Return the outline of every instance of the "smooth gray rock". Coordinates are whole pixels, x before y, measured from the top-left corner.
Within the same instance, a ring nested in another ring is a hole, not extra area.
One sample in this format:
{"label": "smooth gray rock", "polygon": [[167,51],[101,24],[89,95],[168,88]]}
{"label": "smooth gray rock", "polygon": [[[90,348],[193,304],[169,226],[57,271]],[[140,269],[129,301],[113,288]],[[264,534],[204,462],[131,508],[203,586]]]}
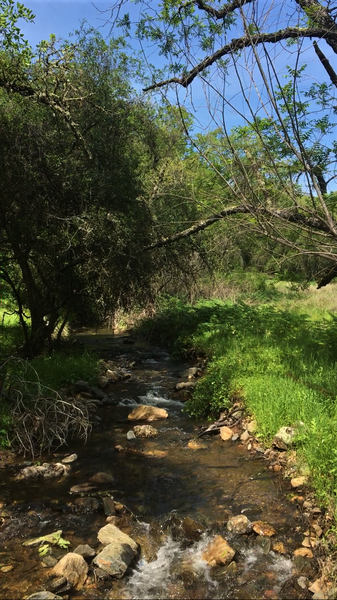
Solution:
{"label": "smooth gray rock", "polygon": [[135,433],[131,430],[129,430],[126,435],[127,439],[129,440],[136,439],[136,437]]}

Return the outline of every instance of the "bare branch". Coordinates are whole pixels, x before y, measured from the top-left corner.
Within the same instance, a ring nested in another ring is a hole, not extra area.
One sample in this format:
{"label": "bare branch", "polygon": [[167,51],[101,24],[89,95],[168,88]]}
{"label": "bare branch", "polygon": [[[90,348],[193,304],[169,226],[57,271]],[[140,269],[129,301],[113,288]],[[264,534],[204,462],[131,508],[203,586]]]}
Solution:
{"label": "bare branch", "polygon": [[267,43],[272,43],[274,44],[287,39],[318,38],[328,40],[335,42],[337,49],[337,32],[322,28],[308,28],[304,29],[295,27],[289,27],[275,32],[262,34],[258,33],[249,36],[245,35],[240,38],[233,39],[230,43],[225,45],[210,56],[208,56],[185,75],[181,77],[175,77],[150,85],[142,91],[147,91],[159,88],[172,83],[175,83],[187,88],[197,76],[224,56],[229,55],[242,49]]}
{"label": "bare branch", "polygon": [[332,83],[337,87],[337,75],[326,56],[324,54],[319,47],[316,41],[314,41],[313,44],[316,54],[318,57],[329,76]]}

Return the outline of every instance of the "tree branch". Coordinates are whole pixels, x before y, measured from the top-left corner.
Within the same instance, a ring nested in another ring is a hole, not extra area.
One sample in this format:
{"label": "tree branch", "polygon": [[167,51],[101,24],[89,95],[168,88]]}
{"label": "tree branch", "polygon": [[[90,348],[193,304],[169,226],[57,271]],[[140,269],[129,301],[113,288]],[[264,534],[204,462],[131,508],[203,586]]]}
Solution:
{"label": "tree branch", "polygon": [[257,33],[252,35],[234,39],[211,55],[207,57],[192,69],[190,70],[188,74],[181,77],[174,77],[151,85],[143,89],[144,92],[162,87],[171,83],[175,83],[187,88],[197,76],[199,74],[223,57],[248,47],[268,43],[276,43],[283,40],[289,39],[316,38],[334,41],[337,49],[337,32],[321,28],[317,28],[313,27],[304,29],[295,27],[290,27],[271,33]]}
{"label": "tree branch", "polygon": [[330,63],[329,61],[319,47],[316,41],[314,41],[313,44],[316,54],[318,57],[329,76],[332,83],[337,87],[337,75]]}
{"label": "tree branch", "polygon": [[240,205],[227,208],[205,219],[182,231],[165,238],[163,238],[144,248],[144,252],[150,250],[170,244],[189,237],[203,230],[217,222],[227,217],[238,214],[247,214],[273,217],[289,223],[299,224],[308,227],[313,230],[330,234],[331,230],[325,222],[319,218],[309,217],[291,209],[274,210],[263,207],[262,208],[249,205]]}

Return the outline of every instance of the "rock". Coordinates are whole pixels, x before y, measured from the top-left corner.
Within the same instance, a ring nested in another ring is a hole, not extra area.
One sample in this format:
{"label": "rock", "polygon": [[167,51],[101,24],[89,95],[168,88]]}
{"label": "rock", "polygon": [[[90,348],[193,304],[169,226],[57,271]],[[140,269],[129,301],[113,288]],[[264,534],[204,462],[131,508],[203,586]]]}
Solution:
{"label": "rock", "polygon": [[147,451],[142,451],[143,456],[149,457],[152,458],[163,458],[167,456],[168,454],[168,452],[167,451],[155,450],[145,450]]}
{"label": "rock", "polygon": [[246,430],[251,434],[255,433],[257,429],[257,424],[255,420],[251,420],[246,426]]}
{"label": "rock", "polygon": [[54,568],[53,571],[55,575],[61,576],[65,577],[68,582],[76,589],[80,589],[84,584],[86,580],[88,571],[88,566],[82,555],[73,552],[69,552],[60,560]]}
{"label": "rock", "polygon": [[207,445],[200,442],[196,440],[190,440],[187,445],[187,448],[194,450],[205,449],[207,449]]}
{"label": "rock", "polygon": [[49,591],[53,592],[58,590],[62,587],[67,584],[67,582],[66,578],[62,576],[62,577],[59,578],[53,581],[48,584]]}
{"label": "rock", "polygon": [[282,466],[278,464],[277,464],[273,466],[273,471],[276,472],[281,472],[282,470]]}
{"label": "rock", "polygon": [[199,541],[204,529],[203,528],[201,524],[195,521],[189,517],[185,517],[182,522],[181,525],[184,535],[188,541]]}
{"label": "rock", "polygon": [[168,412],[164,409],[153,406],[141,405],[137,405],[128,416],[128,420],[142,420],[151,421],[168,417]]}
{"label": "rock", "polygon": [[68,464],[73,462],[78,459],[78,455],[74,453],[75,454],[72,454],[63,458],[62,461],[63,464]]}
{"label": "rock", "polygon": [[11,572],[14,568],[14,566],[12,565],[5,565],[0,568],[0,570],[2,573],[6,573]]}
{"label": "rock", "polygon": [[95,386],[91,386],[90,390],[95,399],[102,400],[104,399],[106,394],[99,388]]}
{"label": "rock", "polygon": [[266,537],[258,535],[255,540],[255,546],[261,549],[264,554],[268,554],[270,552],[271,548],[271,541],[269,537]]}
{"label": "rock", "polygon": [[97,535],[98,539],[103,545],[107,545],[112,543],[125,544],[129,545],[132,549],[135,555],[138,550],[138,546],[136,542],[129,536],[112,524],[108,524],[99,530]]}
{"label": "rock", "polygon": [[273,445],[278,448],[282,450],[287,450],[289,446],[291,446],[295,437],[296,431],[294,427],[281,427],[274,437],[273,441]]}
{"label": "rock", "polygon": [[78,381],[74,383],[74,389],[76,393],[82,393],[82,392],[86,393],[90,393],[90,388],[89,383],[83,380],[78,380]]}
{"label": "rock", "polygon": [[28,598],[27,596],[26,600],[62,600],[64,599],[60,596],[55,594],[49,591],[42,591],[31,594]]}
{"label": "rock", "polygon": [[49,555],[45,555],[47,556],[44,556],[42,562],[41,561],[41,566],[44,568],[51,568],[53,567],[57,564],[58,560],[54,557]]}
{"label": "rock", "polygon": [[233,435],[233,432],[230,428],[226,426],[222,426],[221,428],[220,426],[220,436],[223,441],[227,441],[231,439]]}
{"label": "rock", "polygon": [[312,523],[312,528],[314,531],[316,536],[319,538],[321,537],[323,532],[321,527],[318,524],[314,523],[313,525]]}
{"label": "rock", "polygon": [[241,514],[241,515],[234,516],[229,519],[227,523],[227,529],[231,532],[235,534],[246,534],[250,532],[252,528],[252,524],[250,520],[245,515]]}
{"label": "rock", "polygon": [[316,592],[312,597],[312,600],[326,600],[326,596],[322,591],[318,591],[320,592]]}
{"label": "rock", "polygon": [[128,544],[120,544],[116,542],[108,544],[94,559],[93,563],[98,567],[110,575],[118,578],[122,578],[128,567],[135,557],[135,553]]}
{"label": "rock", "polygon": [[175,388],[177,391],[185,389],[190,390],[188,389],[192,389],[196,386],[196,382],[192,381],[187,381],[189,382],[181,382],[176,384]]}
{"label": "rock", "polygon": [[97,511],[99,508],[99,502],[96,498],[88,497],[80,497],[75,500],[75,505],[80,509],[78,512],[88,513]]}
{"label": "rock", "polygon": [[318,592],[322,592],[322,582],[321,578],[319,578],[308,587],[309,591],[315,594]]}
{"label": "rock", "polygon": [[272,546],[272,550],[281,554],[285,554],[286,552],[286,550],[284,544],[281,542],[274,542]]}
{"label": "rock", "polygon": [[127,440],[131,440],[136,439],[136,436],[134,432],[135,431],[129,430],[126,435]]}
{"label": "rock", "polygon": [[81,544],[76,547],[73,552],[76,554],[78,554],[84,558],[90,558],[96,555],[96,551],[87,544]]}
{"label": "rock", "polygon": [[233,435],[231,439],[233,442],[237,441],[239,438],[240,437],[239,434],[237,434],[237,433]]}
{"label": "rock", "polygon": [[70,493],[88,493],[93,491],[97,489],[97,486],[94,485],[90,483],[86,482],[86,483],[79,484],[71,487],[70,489]]}
{"label": "rock", "polygon": [[243,416],[243,412],[242,410],[239,410],[235,411],[235,412],[231,414],[231,417],[236,420],[241,418]]}
{"label": "rock", "polygon": [[197,376],[199,371],[198,367],[191,367],[184,371],[180,376],[183,378],[188,377],[188,378],[191,377],[191,378]]}
{"label": "rock", "polygon": [[249,433],[246,429],[240,436],[240,440],[244,442],[248,440],[250,437]]}
{"label": "rock", "polygon": [[107,524],[111,523],[112,524],[116,524],[117,518],[115,515],[111,515],[106,518],[106,522]]}
{"label": "rock", "polygon": [[311,548],[317,545],[318,541],[316,537],[311,537],[307,536],[309,537],[305,537],[302,542],[302,546],[306,548]]}
{"label": "rock", "polygon": [[16,479],[21,480],[26,479],[31,480],[44,479],[48,479],[65,476],[70,470],[70,466],[60,463],[43,463],[43,465],[26,467],[27,468],[22,469],[16,477]]}
{"label": "rock", "polygon": [[235,551],[222,536],[218,535],[213,540],[202,554],[202,558],[211,566],[222,565],[222,564],[226,565],[230,563],[233,559],[235,555]]}
{"label": "rock", "polygon": [[105,376],[99,376],[97,379],[98,385],[102,388],[104,389],[110,382],[109,378]]}
{"label": "rock", "polygon": [[157,437],[158,433],[157,429],[156,429],[150,425],[137,425],[139,426],[134,426],[133,430],[135,434],[136,437],[145,438],[150,438]]}
{"label": "rock", "polygon": [[117,452],[122,452],[124,450],[123,446],[119,445],[117,445],[116,444],[115,449]]}
{"label": "rock", "polygon": [[99,472],[90,477],[89,482],[92,483],[102,484],[111,483],[115,480],[114,479],[112,475],[104,472]]}
{"label": "rock", "polygon": [[297,549],[293,552],[293,553],[295,557],[301,556],[302,557],[313,558],[313,554],[311,550],[312,549],[302,547]]}
{"label": "rock", "polygon": [[309,581],[307,577],[303,576],[300,576],[297,580],[297,584],[298,584],[300,588],[304,590],[308,588]]}
{"label": "rock", "polygon": [[276,533],[275,529],[268,524],[262,521],[254,521],[252,525],[253,531],[259,535],[262,536],[270,537],[276,534]]}
{"label": "rock", "polygon": [[103,551],[98,554],[93,561],[95,565],[109,574],[109,575],[121,578],[136,555],[138,551],[138,546],[136,542],[126,534],[125,534],[112,524],[109,524],[99,530],[97,537],[102,544],[107,544]]}
{"label": "rock", "polygon": [[116,370],[113,370],[109,369],[108,371],[107,369],[106,375],[109,379],[109,383],[114,382],[112,383],[116,383],[122,380],[120,373]]}
{"label": "rock", "polygon": [[104,512],[106,516],[113,516],[116,514],[115,505],[112,497],[105,497],[103,498]]}
{"label": "rock", "polygon": [[308,479],[304,476],[301,476],[291,479],[291,486],[294,490],[295,489],[299,488],[306,484],[307,480]]}

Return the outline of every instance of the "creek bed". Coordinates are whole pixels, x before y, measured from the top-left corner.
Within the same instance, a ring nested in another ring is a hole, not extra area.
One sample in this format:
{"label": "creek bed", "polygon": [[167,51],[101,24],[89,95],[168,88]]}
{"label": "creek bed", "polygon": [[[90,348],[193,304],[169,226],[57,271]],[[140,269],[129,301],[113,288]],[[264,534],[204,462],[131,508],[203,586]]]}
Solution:
{"label": "creek bed", "polygon": [[[166,352],[138,340],[133,346],[124,344],[123,339],[104,331],[94,335],[85,334],[80,339],[87,345],[97,348],[105,359],[111,359],[123,364],[132,364],[131,379],[114,385],[117,402],[113,405],[98,407],[97,414],[102,419],[85,446],[75,442],[54,454],[53,461],[75,452],[79,459],[72,464],[70,474],[58,481],[21,482],[15,479],[22,457],[1,471],[0,498],[7,515],[1,528],[1,564],[13,564],[14,570],[1,574],[3,595],[10,600],[18,599],[45,588],[53,570],[47,567],[43,568],[36,549],[22,548],[22,541],[61,529],[72,550],[79,544],[88,544],[98,549],[97,531],[106,524],[100,496],[98,510],[80,511],[69,491],[71,487],[86,481],[96,472],[111,472],[115,480],[108,490],[115,500],[129,509],[117,515],[116,525],[136,540],[141,546],[140,558],[122,580],[98,579],[93,570],[89,571],[90,580],[80,591],[67,591],[70,598],[183,599],[305,598],[307,593],[296,586],[296,576],[313,574],[312,560],[304,559],[297,561],[291,559],[293,550],[301,545],[301,520],[296,506],[287,500],[287,487],[281,479],[272,474],[263,455],[252,457],[244,446],[236,442],[224,442],[217,436],[201,438],[199,450],[188,447],[188,442],[195,437],[198,424],[183,413],[183,404],[174,390],[180,374],[188,365],[171,361]],[[149,404],[167,409],[169,418],[151,423],[160,432],[157,438],[127,440],[126,434],[135,423],[128,422],[127,415],[138,404]],[[235,564],[231,569],[223,567],[210,569],[202,559],[202,552],[213,537],[220,534],[224,536],[236,551]],[[278,532],[271,540],[254,535],[234,536],[226,531],[228,517],[244,513],[251,521],[260,520],[268,523]],[[199,534],[193,538],[183,526],[186,522],[196,524]],[[271,550],[274,542],[283,543],[285,554]],[[65,551],[54,549],[54,557],[59,558]],[[124,447],[122,451],[114,450],[117,445]]]}

